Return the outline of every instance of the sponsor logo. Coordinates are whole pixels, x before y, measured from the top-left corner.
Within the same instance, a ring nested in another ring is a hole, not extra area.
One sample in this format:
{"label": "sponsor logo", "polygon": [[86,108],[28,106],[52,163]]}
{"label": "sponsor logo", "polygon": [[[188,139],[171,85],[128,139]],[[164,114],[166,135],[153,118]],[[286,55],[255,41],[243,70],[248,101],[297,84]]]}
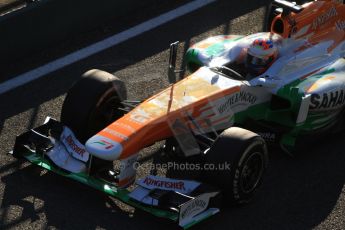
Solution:
{"label": "sponsor logo", "polygon": [[86,151],[86,150],[78,146],[73,139],[74,138],[70,135],[69,135],[65,138],[66,142],[73,151],[79,155],[83,157],[83,156]]}
{"label": "sponsor logo", "polygon": [[132,127],[127,124],[122,123],[118,122],[113,123],[114,126],[118,126],[125,129],[129,130],[131,132],[135,132],[136,130]]}
{"label": "sponsor logo", "polygon": [[104,130],[104,131],[112,135],[120,138],[124,140],[128,140],[128,137],[114,130],[112,130],[108,128],[107,128],[105,129]]}
{"label": "sponsor logo", "polygon": [[339,90],[341,91],[337,91],[325,93],[321,94],[323,95],[317,94],[312,94],[311,97],[311,102],[310,109],[323,109],[334,108],[343,105],[345,102],[345,95],[343,90]]}
{"label": "sponsor logo", "polygon": [[318,27],[324,24],[330,19],[333,17],[337,16],[338,14],[337,10],[334,6],[330,9],[326,12],[327,13],[322,14],[313,21],[312,27],[314,30]]}
{"label": "sponsor logo", "polygon": [[345,30],[345,20],[343,21],[337,21],[336,24],[336,28],[341,31],[341,30]]}
{"label": "sponsor logo", "polygon": [[232,105],[240,103],[253,104],[257,101],[257,97],[254,95],[248,92],[241,91],[241,92],[235,94],[229,97],[226,101],[226,102],[221,105],[218,109],[219,113],[223,113],[229,111]]}
{"label": "sponsor logo", "polygon": [[149,121],[150,117],[149,118],[149,114],[148,114],[142,109],[139,108],[130,113],[130,121],[134,122],[140,125]]}
{"label": "sponsor logo", "polygon": [[186,190],[185,185],[186,184],[182,181],[173,182],[171,181],[157,180],[147,177],[146,177],[143,182],[145,184],[148,186],[153,186],[163,188],[171,189]]}
{"label": "sponsor logo", "polygon": [[272,142],[274,142],[276,138],[276,134],[275,133],[265,132],[258,132],[258,133],[261,137],[267,141]]}
{"label": "sponsor logo", "polygon": [[207,209],[210,199],[218,194],[218,192],[214,192],[210,193],[204,193],[180,206],[179,218],[179,222],[180,226],[193,222],[194,219],[196,215],[201,213]]}
{"label": "sponsor logo", "polygon": [[316,29],[320,26],[326,23],[327,23],[327,21],[333,17],[337,16],[339,14],[334,6],[331,8],[326,12],[315,19],[312,24],[312,29]]}
{"label": "sponsor logo", "polygon": [[191,216],[200,212],[201,211],[205,210],[208,204],[209,203],[204,200],[199,199],[195,199],[191,201],[190,202],[186,208],[181,212],[180,217],[181,219],[185,219],[186,217]]}
{"label": "sponsor logo", "polygon": [[109,142],[104,140],[105,139],[100,140],[92,143],[97,144],[98,144],[104,147],[104,149],[107,149],[108,150],[114,147],[114,146],[113,144]]}

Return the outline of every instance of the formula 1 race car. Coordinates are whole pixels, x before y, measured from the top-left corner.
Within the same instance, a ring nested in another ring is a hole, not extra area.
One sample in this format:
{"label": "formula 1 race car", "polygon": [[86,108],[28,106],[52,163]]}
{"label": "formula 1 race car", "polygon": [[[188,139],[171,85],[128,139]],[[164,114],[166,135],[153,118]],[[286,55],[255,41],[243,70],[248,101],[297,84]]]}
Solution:
{"label": "formula 1 race car", "polygon": [[[299,138],[340,131],[344,128],[345,88],[345,4],[334,1],[312,1],[302,5],[282,0],[275,0],[267,16],[269,32],[260,33],[247,36],[231,35],[211,37],[190,47],[186,54],[186,65],[192,74],[176,82],[176,58],[177,42],[170,46],[169,79],[172,83],[169,87],[144,101],[131,101],[126,99],[126,89],[124,83],[111,74],[98,70],[90,70],[68,91],[61,112],[61,123],[48,117],[44,124],[17,137],[12,153],[15,157],[24,158],[32,163],[100,190],[128,204],[156,215],[178,222],[183,228],[187,228],[219,212],[221,205],[239,204],[250,201],[261,183],[268,161],[267,143],[273,142],[292,155]],[[153,170],[147,177],[136,179],[136,166],[140,150],[162,140],[166,140],[163,150],[168,153],[205,166],[214,166],[213,170],[201,169],[196,179],[158,177]],[[250,52],[253,45],[265,54],[274,47],[274,56],[262,60]],[[264,71],[253,73],[251,67],[257,67],[275,59]],[[120,162],[120,170],[113,170],[113,162]],[[217,167],[226,163],[230,164],[229,168]]]}

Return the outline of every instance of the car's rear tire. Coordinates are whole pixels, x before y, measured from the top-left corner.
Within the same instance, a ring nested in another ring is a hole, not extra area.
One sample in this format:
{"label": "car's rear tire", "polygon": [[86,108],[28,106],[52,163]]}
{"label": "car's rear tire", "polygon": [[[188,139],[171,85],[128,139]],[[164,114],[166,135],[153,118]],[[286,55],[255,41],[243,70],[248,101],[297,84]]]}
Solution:
{"label": "car's rear tire", "polygon": [[[268,163],[268,156],[265,141],[257,134],[241,128],[233,127],[223,131],[213,144],[205,156],[204,167],[201,177],[202,181],[220,188],[223,192],[223,197],[226,205],[239,204],[249,202],[262,182],[263,175]],[[209,167],[218,168],[218,170],[206,170],[206,163]],[[230,165],[230,170],[226,167]]]}
{"label": "car's rear tire", "polygon": [[82,143],[112,122],[123,116],[123,112],[117,108],[121,106],[121,101],[125,100],[127,96],[126,88],[123,82],[113,75],[104,71],[94,69],[86,72],[79,81],[76,82],[68,92],[63,104],[61,114],[61,121],[73,130],[77,137]]}

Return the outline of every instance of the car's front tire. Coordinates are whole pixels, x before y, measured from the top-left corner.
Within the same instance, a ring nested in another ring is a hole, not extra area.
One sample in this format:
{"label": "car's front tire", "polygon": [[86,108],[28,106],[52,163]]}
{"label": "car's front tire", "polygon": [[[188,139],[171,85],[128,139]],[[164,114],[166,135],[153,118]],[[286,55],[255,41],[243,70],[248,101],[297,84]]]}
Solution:
{"label": "car's front tire", "polygon": [[[63,104],[61,114],[61,122],[65,125],[72,129],[77,138],[83,143],[84,143],[91,137],[111,123],[123,116],[124,112],[118,109],[121,105],[121,102],[126,99],[127,95],[125,84],[123,82],[113,75],[104,71],[94,69],[84,73],[81,79],[74,84],[68,92]],[[93,157],[92,164],[90,170],[90,174],[103,174],[107,175],[108,170],[113,170],[113,162],[103,160]]]}
{"label": "car's front tire", "polygon": [[81,142],[85,142],[89,138],[112,122],[123,116],[123,112],[117,108],[121,106],[121,101],[125,100],[127,96],[126,88],[124,83],[112,74],[99,70],[96,69],[85,72],[79,81],[76,82],[68,92],[63,104],[61,114],[61,121],[66,125],[71,128]]}
{"label": "car's front tire", "polygon": [[[226,204],[238,204],[245,203],[251,200],[262,181],[263,175],[267,167],[268,161],[268,156],[265,141],[257,134],[241,128],[233,127],[222,132],[206,154],[204,164],[208,164],[208,168],[204,166],[201,177],[202,181],[220,188],[223,192],[223,198]],[[210,170],[211,166],[214,170]]]}

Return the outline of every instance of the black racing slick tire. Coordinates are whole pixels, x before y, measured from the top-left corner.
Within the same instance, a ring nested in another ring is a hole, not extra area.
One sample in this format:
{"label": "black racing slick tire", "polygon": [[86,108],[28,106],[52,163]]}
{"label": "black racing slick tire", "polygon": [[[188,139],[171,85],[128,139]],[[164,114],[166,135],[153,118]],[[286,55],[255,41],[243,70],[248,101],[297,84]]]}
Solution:
{"label": "black racing slick tire", "polygon": [[61,114],[61,121],[73,131],[78,139],[83,143],[92,136],[112,122],[123,116],[123,112],[117,108],[121,107],[121,102],[127,98],[127,93],[125,85],[123,82],[113,75],[107,72],[95,69],[88,71],[82,75],[82,78],[74,84],[68,92],[63,104]]}
{"label": "black racing slick tire", "polygon": [[[246,203],[250,201],[262,182],[263,175],[268,165],[268,155],[265,141],[257,134],[241,128],[233,127],[223,131],[215,141],[211,147],[206,153],[204,163],[204,169],[202,172],[201,180],[206,183],[213,185],[221,189],[223,193],[224,204],[231,205]],[[213,170],[205,170],[207,169],[211,169],[211,166]],[[208,166],[206,169],[206,163]]]}

